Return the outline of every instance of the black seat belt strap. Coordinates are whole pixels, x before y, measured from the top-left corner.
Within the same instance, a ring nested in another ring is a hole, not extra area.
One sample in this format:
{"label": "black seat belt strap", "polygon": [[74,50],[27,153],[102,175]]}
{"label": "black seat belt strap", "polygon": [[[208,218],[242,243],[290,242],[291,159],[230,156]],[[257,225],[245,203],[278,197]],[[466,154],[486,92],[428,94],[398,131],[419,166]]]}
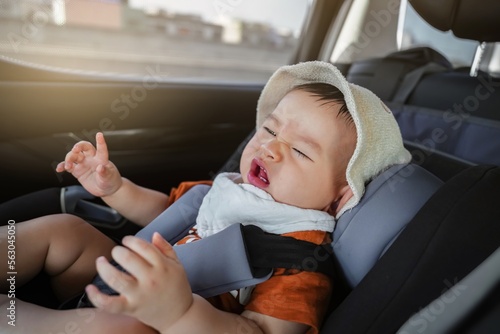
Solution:
{"label": "black seat belt strap", "polygon": [[319,245],[290,237],[267,233],[255,226],[251,225],[241,226],[249,263],[254,270],[265,270],[271,268],[277,268],[294,269],[311,272],[319,272],[333,278],[334,274],[334,261],[333,263],[331,244]]}

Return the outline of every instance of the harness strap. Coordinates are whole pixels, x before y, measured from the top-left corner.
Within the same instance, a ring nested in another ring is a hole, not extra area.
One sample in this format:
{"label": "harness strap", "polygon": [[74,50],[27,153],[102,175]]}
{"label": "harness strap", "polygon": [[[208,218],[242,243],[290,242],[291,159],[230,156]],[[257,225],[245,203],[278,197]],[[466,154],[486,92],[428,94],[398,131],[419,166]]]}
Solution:
{"label": "harness strap", "polygon": [[267,270],[271,268],[277,268],[294,269],[311,272],[319,272],[333,278],[334,274],[334,263],[332,259],[333,251],[330,244],[321,245],[317,245],[313,243],[289,237],[267,233],[258,227],[251,225],[241,226],[246,247],[249,262],[254,271],[263,270]]}

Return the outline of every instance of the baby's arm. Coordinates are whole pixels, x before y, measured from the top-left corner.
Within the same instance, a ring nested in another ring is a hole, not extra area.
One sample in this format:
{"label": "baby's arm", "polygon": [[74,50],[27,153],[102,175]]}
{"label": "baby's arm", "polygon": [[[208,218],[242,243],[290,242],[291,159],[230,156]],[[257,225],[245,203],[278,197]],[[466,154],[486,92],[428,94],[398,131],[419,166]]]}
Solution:
{"label": "baby's arm", "polygon": [[155,190],[142,187],[125,178],[122,177],[121,187],[112,195],[101,197],[108,205],[116,210],[125,217],[131,221],[139,225],[144,226],[148,224],[167,208],[168,195]]}
{"label": "baby's arm", "polygon": [[112,253],[114,259],[128,271],[130,276],[111,266],[103,257],[97,261],[97,269],[102,278],[113,288],[121,294],[117,296],[110,296],[102,294],[93,286],[87,287],[87,293],[92,302],[98,307],[110,312],[124,314],[132,316],[163,333],[280,333],[295,334],[304,333],[308,330],[308,326],[278,319],[249,311],[239,315],[218,310],[201,297],[192,293],[183,267],[177,258],[174,250],[159,234],[155,233],[152,245],[136,237],[125,237],[122,244],[128,248],[117,246]]}
{"label": "baby's arm", "polygon": [[58,164],[56,171],[61,172],[66,171],[72,174],[81,184],[84,188],[94,195],[100,197],[109,205],[125,217],[130,220],[140,225],[145,226],[163,211],[166,207],[168,196],[160,192],[154,190],[141,187],[122,177],[114,164],[110,161],[107,146],[102,133],[96,133],[96,148],[90,142],[84,141],[78,142],[66,156],[64,161]]}

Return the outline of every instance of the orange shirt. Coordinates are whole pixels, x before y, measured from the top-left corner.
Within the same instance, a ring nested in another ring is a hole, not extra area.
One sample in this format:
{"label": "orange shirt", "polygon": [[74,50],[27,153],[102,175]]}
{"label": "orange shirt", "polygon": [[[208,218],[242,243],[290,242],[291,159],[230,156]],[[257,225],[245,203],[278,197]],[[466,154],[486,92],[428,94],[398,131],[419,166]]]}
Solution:
{"label": "orange shirt", "polygon": [[[229,293],[207,299],[215,306],[222,310],[235,313],[241,313],[244,309],[284,320],[306,324],[312,327],[308,333],[318,333],[320,327],[327,310],[332,289],[331,279],[320,273],[309,272],[278,268],[268,280],[256,286],[252,292],[249,301],[246,305],[241,305],[233,295]],[[283,235],[311,242],[319,245],[331,242],[330,233],[319,231],[291,232]],[[172,188],[169,200],[169,205],[196,184],[211,184],[211,181],[202,181],[200,182],[182,182],[178,188]],[[181,244],[199,239],[194,228],[190,234],[177,243]]]}

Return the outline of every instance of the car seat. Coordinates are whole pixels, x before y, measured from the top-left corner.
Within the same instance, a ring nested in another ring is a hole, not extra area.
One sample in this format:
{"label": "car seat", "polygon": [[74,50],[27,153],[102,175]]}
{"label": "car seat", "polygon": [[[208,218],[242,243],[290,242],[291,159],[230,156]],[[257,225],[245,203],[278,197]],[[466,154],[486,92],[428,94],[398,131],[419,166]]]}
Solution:
{"label": "car seat", "polygon": [[[332,249],[339,272],[335,280],[345,280],[349,288],[355,287],[378,260],[406,225],[427,200],[444,183],[435,176],[418,166],[410,164],[394,165],[381,173],[366,185],[366,191],[359,203],[352,209],[343,214],[338,220],[333,235]],[[199,189],[194,195],[197,200],[185,199],[189,205],[182,205],[182,210],[161,220],[157,226],[165,233],[164,237],[174,242],[189,232],[189,227],[194,225],[201,199],[208,190]],[[160,217],[136,234],[149,240],[154,230],[159,231],[153,226]],[[176,228],[166,226],[163,221],[181,221]],[[229,267],[236,268],[244,261],[239,259]],[[198,261],[206,255],[195,253]],[[235,252],[240,248],[236,243],[231,249]],[[321,264],[322,259],[316,259],[317,266]],[[237,238],[220,237],[226,240],[232,240]],[[303,264],[297,263],[294,268],[300,268]],[[264,248],[262,239],[259,248]],[[182,254],[182,259],[192,254],[187,255]],[[387,210],[388,203],[390,203],[391,209]],[[225,260],[224,266],[231,261]],[[248,246],[247,252],[253,248]],[[210,261],[211,257],[202,261]],[[195,266],[198,273],[199,266]],[[220,284],[227,284],[224,280]],[[275,254],[267,256],[272,258]],[[227,233],[223,231],[217,234]]]}
{"label": "car seat", "polygon": [[[439,178],[416,164],[393,166],[379,175],[367,184],[365,193],[357,206],[343,214],[337,222],[333,236],[333,249],[339,272],[343,280],[342,284],[347,291],[356,286],[381,256],[420,208],[427,200],[443,183]],[[219,172],[237,172],[239,168],[239,159],[246,144],[254,134],[253,130],[248,137],[241,143]],[[390,206],[390,210],[383,209]]]}
{"label": "car seat", "polygon": [[[416,47],[409,49],[393,52],[383,57],[362,60],[356,61],[350,64],[348,69],[345,73],[346,79],[350,82],[360,85],[372,91],[381,99],[385,102],[394,101],[405,102],[413,87],[424,74],[434,72],[447,71],[452,69],[452,65],[446,57],[437,51],[430,47]],[[409,81],[406,85],[405,89],[401,89],[401,85],[405,85],[405,81]]]}

